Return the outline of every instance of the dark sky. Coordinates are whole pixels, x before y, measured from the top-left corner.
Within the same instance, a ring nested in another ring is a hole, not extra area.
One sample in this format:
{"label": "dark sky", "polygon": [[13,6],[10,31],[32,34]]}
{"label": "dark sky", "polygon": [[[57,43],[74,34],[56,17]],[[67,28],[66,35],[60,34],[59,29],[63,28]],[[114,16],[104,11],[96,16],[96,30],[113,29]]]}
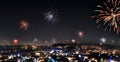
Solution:
{"label": "dark sky", "polygon": [[[88,40],[100,41],[98,40],[102,37],[105,37],[109,43],[110,42],[113,40],[115,40],[117,44],[120,40],[120,34],[116,34],[115,32],[111,31],[112,32],[106,31],[104,31],[104,28],[100,27],[101,28],[97,28],[98,24],[97,25],[94,19],[91,19],[91,17],[94,13],[94,11],[92,10],[96,9],[96,5],[103,2],[101,2],[97,0],[81,0],[77,1],[73,0],[74,1],[56,0],[27,0],[20,0],[18,1],[0,1],[0,37],[0,41],[5,40],[3,39],[10,41],[14,38],[18,38],[21,42],[26,41],[33,41],[34,38],[37,38],[42,41],[47,40],[47,41],[51,41],[52,38],[56,38],[58,41],[67,40],[67,39],[69,40],[73,38],[78,39],[78,35],[76,34],[80,31],[82,31],[84,32],[84,36],[83,39]],[[57,17],[58,23],[54,24],[52,23],[48,23],[44,20],[43,19],[43,13],[46,11],[50,10],[51,9],[57,10]],[[19,24],[22,19],[26,19],[29,22],[30,26],[28,30],[21,30],[17,27],[19,27]]]}

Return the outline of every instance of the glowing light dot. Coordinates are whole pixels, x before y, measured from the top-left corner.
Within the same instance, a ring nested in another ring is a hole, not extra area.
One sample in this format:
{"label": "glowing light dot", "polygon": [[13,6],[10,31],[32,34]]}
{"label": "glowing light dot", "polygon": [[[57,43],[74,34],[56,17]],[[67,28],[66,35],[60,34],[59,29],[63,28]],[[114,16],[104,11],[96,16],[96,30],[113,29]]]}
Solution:
{"label": "glowing light dot", "polygon": [[84,34],[81,32],[79,32],[80,37],[82,35]]}
{"label": "glowing light dot", "polygon": [[116,41],[112,40],[112,44],[113,43]]}
{"label": "glowing light dot", "polygon": [[106,38],[102,38],[100,39],[102,43],[105,43],[106,42]]}
{"label": "glowing light dot", "polygon": [[14,39],[13,41],[15,45],[16,44],[18,43],[18,39]]}
{"label": "glowing light dot", "polygon": [[52,19],[53,17],[52,13],[51,15],[50,13],[49,18]]}
{"label": "glowing light dot", "polygon": [[83,32],[79,31],[81,32],[78,32],[79,37],[82,38],[84,36]]}
{"label": "glowing light dot", "polygon": [[73,38],[72,40],[73,44],[75,41]]}

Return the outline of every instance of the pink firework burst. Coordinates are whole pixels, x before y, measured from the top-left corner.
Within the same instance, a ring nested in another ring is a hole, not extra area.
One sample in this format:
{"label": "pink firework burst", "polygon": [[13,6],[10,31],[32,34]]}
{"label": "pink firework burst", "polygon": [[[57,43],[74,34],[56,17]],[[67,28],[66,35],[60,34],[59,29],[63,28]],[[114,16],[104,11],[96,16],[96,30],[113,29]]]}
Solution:
{"label": "pink firework burst", "polygon": [[28,29],[29,23],[28,24],[27,20],[21,20],[20,25],[20,29],[27,30]]}

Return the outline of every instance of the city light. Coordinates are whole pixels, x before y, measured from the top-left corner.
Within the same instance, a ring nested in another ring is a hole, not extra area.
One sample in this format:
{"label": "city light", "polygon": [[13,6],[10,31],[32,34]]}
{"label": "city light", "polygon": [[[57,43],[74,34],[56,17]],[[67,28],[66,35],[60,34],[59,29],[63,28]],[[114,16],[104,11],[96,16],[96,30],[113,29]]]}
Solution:
{"label": "city light", "polygon": [[72,39],[73,44],[75,41],[75,39]]}

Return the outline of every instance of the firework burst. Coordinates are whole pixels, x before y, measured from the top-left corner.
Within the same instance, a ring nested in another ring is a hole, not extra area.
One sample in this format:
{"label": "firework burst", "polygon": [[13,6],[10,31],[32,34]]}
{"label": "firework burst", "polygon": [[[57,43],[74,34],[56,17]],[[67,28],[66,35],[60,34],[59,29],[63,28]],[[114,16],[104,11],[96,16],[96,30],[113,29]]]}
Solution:
{"label": "firework burst", "polygon": [[80,38],[83,38],[84,34],[84,32],[80,31],[79,30],[78,35]]}
{"label": "firework burst", "polygon": [[104,38],[102,38],[99,40],[103,43],[106,43],[106,38],[102,37]]}
{"label": "firework burst", "polygon": [[21,20],[20,25],[20,29],[27,30],[28,29],[29,23],[28,24],[27,20]]}
{"label": "firework burst", "polygon": [[[108,27],[110,32],[112,28],[114,31],[114,32],[119,33],[120,31],[120,10],[119,3],[120,5],[120,0],[108,0],[104,2],[103,1],[103,5],[97,5],[98,10],[96,10],[94,11],[98,13],[98,14],[94,16],[91,17],[96,19],[96,23],[101,22],[103,22],[103,26],[104,24],[106,26],[105,31],[106,29],[107,31]],[[100,25],[102,24],[98,25],[98,28]]]}
{"label": "firework burst", "polygon": [[46,12],[45,12],[43,16],[44,16],[44,20],[47,20],[45,21],[53,23],[57,22],[57,11],[53,10],[51,10]]}

